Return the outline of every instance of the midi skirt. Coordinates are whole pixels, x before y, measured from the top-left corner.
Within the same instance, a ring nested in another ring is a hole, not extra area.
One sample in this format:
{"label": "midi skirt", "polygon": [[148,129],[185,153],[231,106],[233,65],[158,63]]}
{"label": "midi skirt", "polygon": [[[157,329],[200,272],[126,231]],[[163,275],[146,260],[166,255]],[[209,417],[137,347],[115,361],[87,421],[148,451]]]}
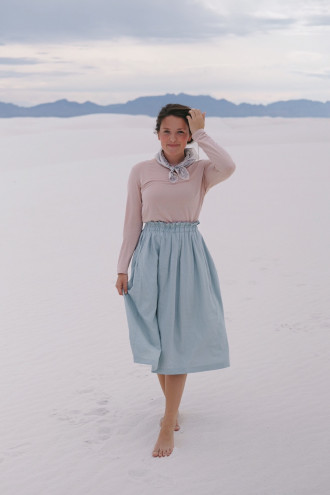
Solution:
{"label": "midi skirt", "polygon": [[162,374],[181,374],[219,369],[230,366],[228,342],[218,275],[213,259],[198,228],[199,221],[189,222],[174,222],[150,221],[145,223],[132,257],[131,272],[128,282],[127,294],[123,291],[130,340],[134,363],[150,364],[152,372]]}

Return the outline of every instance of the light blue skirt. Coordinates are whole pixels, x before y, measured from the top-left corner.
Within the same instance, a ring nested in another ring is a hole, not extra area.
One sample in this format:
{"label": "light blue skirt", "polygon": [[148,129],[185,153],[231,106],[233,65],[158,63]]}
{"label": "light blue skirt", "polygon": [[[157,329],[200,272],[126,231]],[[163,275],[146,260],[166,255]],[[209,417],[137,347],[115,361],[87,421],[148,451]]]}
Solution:
{"label": "light blue skirt", "polygon": [[218,276],[213,259],[197,226],[201,222],[174,222],[150,221],[145,223],[133,254],[127,295],[124,293],[125,308],[129,330],[129,339],[135,363],[150,364],[152,372],[162,374],[180,374],[219,369],[230,366],[228,342],[225,325],[223,307]]}

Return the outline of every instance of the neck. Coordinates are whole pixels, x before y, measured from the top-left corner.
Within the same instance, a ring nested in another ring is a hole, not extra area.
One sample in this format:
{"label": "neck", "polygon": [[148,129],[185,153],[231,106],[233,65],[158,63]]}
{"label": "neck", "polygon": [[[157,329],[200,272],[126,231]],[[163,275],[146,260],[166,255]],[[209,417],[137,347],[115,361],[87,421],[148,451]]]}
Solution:
{"label": "neck", "polygon": [[185,154],[184,153],[179,157],[170,157],[166,154],[163,149],[163,151],[162,151],[168,163],[173,166],[177,165],[182,162],[185,158]]}

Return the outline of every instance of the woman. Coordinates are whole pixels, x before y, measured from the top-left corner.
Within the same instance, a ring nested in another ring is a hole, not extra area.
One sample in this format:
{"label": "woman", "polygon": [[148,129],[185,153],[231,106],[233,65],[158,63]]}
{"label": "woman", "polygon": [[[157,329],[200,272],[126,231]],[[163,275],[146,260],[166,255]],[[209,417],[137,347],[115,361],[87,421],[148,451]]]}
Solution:
{"label": "woman", "polygon": [[[198,229],[198,219],[204,198],[209,189],[229,177],[235,171],[235,165],[228,153],[208,136],[204,130],[206,116],[200,110],[177,104],[169,104],[162,108],[157,118],[156,131],[162,148],[153,159],[141,162],[132,167],[128,180],[127,199],[122,242],[117,268],[118,276],[116,287],[120,295],[125,295],[124,299],[134,362],[152,365],[151,371],[157,373],[166,401],[165,414],[161,421],[161,429],[152,456],[161,457],[170,455],[174,447],[174,432],[180,428],[178,421],[178,411],[185,384],[187,373],[225,368],[229,366],[229,353],[219,281],[215,265],[202,236]],[[203,149],[209,160],[200,160],[195,150],[186,146],[194,140]],[[128,267],[132,258],[131,275],[128,281]]]}

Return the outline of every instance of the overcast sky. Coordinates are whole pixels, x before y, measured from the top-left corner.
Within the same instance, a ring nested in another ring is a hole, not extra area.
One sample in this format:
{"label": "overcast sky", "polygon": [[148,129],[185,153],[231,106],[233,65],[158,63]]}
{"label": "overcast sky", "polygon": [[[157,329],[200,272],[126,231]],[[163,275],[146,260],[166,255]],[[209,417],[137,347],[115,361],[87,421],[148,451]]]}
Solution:
{"label": "overcast sky", "polygon": [[307,98],[322,101],[330,100],[330,0],[81,0],[0,0],[0,101],[28,105],[64,98],[81,102],[89,100],[102,104],[122,102],[141,96],[183,92],[191,94],[206,94],[236,102],[267,103],[284,99]]}

